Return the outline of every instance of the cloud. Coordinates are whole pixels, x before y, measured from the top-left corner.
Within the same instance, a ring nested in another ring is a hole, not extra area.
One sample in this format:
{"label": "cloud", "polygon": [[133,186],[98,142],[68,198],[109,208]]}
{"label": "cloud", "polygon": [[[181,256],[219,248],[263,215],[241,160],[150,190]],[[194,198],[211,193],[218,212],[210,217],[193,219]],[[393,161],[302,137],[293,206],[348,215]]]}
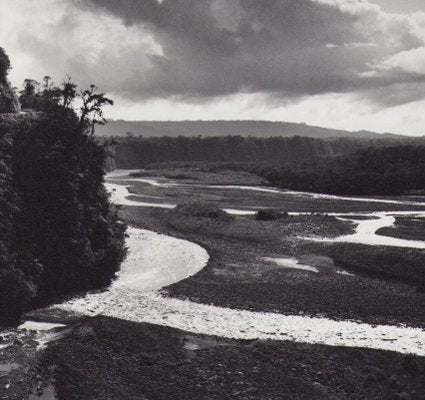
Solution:
{"label": "cloud", "polygon": [[[161,49],[154,41],[150,32],[139,26],[125,26],[119,18],[106,14],[95,15],[92,11],[77,7],[74,2],[62,0],[44,0],[40,2],[33,0],[0,0],[0,6],[8,11],[0,14],[0,44],[10,56],[13,66],[11,77],[15,84],[19,84],[27,77],[40,79],[47,74],[59,81],[69,74],[79,85],[86,86],[94,82],[106,90],[124,93],[132,91],[134,81],[141,83],[146,79],[143,71],[149,68],[151,55],[160,54]],[[137,53],[137,63],[132,61]]]}
{"label": "cloud", "polygon": [[149,85],[140,88],[142,92],[155,96],[179,95],[197,97],[221,96],[239,92],[274,92],[290,97],[327,91],[342,91],[352,84],[342,72],[347,64],[360,66],[367,50],[349,50],[342,48],[338,51],[330,51],[326,45],[331,42],[336,45],[363,41],[363,34],[350,28],[356,21],[356,16],[342,12],[339,8],[304,0],[268,0],[260,2],[253,0],[213,0],[209,1],[189,0],[165,0],[160,4],[154,1],[149,2],[126,1],[122,2],[93,0],[95,6],[120,18],[128,26],[146,26],[152,33],[155,41],[161,46],[163,54],[151,58],[152,68],[145,71]]}
{"label": "cloud", "polygon": [[[382,68],[379,62],[416,49],[424,44],[423,26],[415,21],[415,17],[384,13],[379,7],[366,1],[355,0],[275,0],[165,0],[160,3],[154,0],[141,2],[133,0],[116,1],[110,0],[91,0],[91,9],[105,12],[120,18],[126,26],[143,26],[152,33],[153,40],[162,48],[162,54],[150,57],[151,66],[144,71],[146,81],[135,85],[134,92],[128,94],[137,98],[141,96],[179,96],[189,98],[222,96],[237,93],[270,93],[285,98],[298,98],[303,96],[326,93],[362,91],[377,99],[373,92],[380,93],[384,88],[405,83],[409,85],[413,81],[394,66],[391,76],[381,74]],[[132,62],[137,63],[138,56],[133,56]]]}
{"label": "cloud", "polygon": [[[84,0],[1,0],[11,11],[13,17],[0,16],[0,39],[12,48],[11,59],[25,60],[32,70],[60,78],[70,73],[78,84],[85,85],[94,82],[104,90],[133,101],[157,98],[171,98],[196,103],[226,96],[251,93],[266,94],[269,99],[298,100],[307,96],[337,93],[358,95],[381,105],[401,104],[424,97],[425,59],[425,16],[419,13],[409,15],[387,14],[369,0],[216,0]],[[23,78],[20,64],[14,76]]]}

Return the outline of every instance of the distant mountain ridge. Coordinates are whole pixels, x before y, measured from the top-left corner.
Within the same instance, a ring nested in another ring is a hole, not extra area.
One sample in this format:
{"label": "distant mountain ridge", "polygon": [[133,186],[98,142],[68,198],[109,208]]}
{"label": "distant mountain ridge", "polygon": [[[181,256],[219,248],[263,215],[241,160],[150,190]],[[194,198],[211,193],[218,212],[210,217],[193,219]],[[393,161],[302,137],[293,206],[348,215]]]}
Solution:
{"label": "distant mountain ridge", "polygon": [[172,137],[183,136],[201,136],[205,137],[218,136],[240,136],[269,137],[273,136],[284,137],[299,136],[324,139],[337,138],[380,139],[405,139],[410,137],[408,136],[387,133],[381,134],[364,130],[355,132],[312,126],[301,123],[294,123],[250,120],[242,121],[139,121],[109,120],[107,124],[96,128],[96,134],[99,136],[132,136],[155,137],[168,136]]}

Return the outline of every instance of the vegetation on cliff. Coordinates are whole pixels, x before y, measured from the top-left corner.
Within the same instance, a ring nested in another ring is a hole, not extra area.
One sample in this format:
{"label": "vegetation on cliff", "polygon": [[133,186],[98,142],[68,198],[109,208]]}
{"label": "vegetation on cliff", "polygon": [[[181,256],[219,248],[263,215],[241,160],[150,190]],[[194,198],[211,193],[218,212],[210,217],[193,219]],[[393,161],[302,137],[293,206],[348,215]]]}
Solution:
{"label": "vegetation on cliff", "polygon": [[37,103],[36,112],[18,115],[8,114],[0,115],[0,319],[4,322],[16,319],[22,311],[39,304],[47,303],[61,296],[104,286],[111,281],[125,255],[125,226],[119,221],[116,210],[110,202],[103,185],[104,177],[103,165],[105,156],[103,147],[96,142],[92,134],[93,126],[101,116],[103,94],[96,93],[93,86],[86,94],[92,98],[86,104],[88,112],[78,116],[71,107],[72,101],[67,101],[65,88],[58,90],[52,85],[41,92],[34,92],[32,100]]}

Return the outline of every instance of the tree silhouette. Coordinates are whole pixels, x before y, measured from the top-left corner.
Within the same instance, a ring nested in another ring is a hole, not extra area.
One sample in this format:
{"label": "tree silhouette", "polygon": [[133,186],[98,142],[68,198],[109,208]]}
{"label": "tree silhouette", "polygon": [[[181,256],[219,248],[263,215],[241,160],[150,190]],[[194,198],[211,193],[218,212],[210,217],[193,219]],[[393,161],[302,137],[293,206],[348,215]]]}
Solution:
{"label": "tree silhouette", "polygon": [[95,124],[99,124],[103,125],[106,121],[103,115],[103,106],[108,105],[112,105],[114,104],[112,100],[106,97],[104,93],[96,93],[96,86],[92,84],[89,89],[80,92],[80,96],[83,102],[83,104],[80,109],[81,110],[80,119],[80,124],[86,129],[90,129],[91,134],[94,134],[94,128]]}
{"label": "tree silhouette", "polygon": [[77,86],[73,83],[71,81],[71,77],[68,75],[66,80],[63,81],[62,86],[62,105],[66,108],[67,108],[71,107],[74,100],[77,96]]}

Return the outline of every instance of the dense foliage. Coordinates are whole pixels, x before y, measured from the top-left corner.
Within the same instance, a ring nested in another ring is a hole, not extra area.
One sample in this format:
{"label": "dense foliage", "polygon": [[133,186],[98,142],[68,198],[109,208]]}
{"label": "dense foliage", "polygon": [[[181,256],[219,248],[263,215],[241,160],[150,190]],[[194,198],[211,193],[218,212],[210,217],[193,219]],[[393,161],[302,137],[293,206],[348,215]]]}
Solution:
{"label": "dense foliage", "polygon": [[125,227],[119,220],[114,206],[110,204],[108,195],[103,186],[104,176],[103,165],[105,156],[103,147],[97,143],[91,132],[92,121],[79,118],[72,108],[66,106],[59,100],[40,99],[46,106],[35,112],[18,115],[14,114],[0,115],[0,320],[4,322],[17,318],[22,311],[32,306],[46,303],[64,295],[105,286],[110,282],[125,256]]}
{"label": "dense foliage", "polygon": [[289,189],[335,194],[358,195],[397,195],[417,191],[425,191],[425,145],[400,145],[380,148],[372,147],[359,150],[346,156],[342,156],[332,159],[325,159],[315,162],[308,163],[301,167],[257,167],[255,171],[276,186]]}
{"label": "dense foliage", "polygon": [[19,248],[17,244],[17,229],[16,224],[19,214],[21,201],[14,187],[12,167],[13,159],[13,151],[12,126],[16,126],[14,120],[0,120],[0,242],[0,315],[2,320],[9,320],[21,312],[34,299],[36,292],[35,282],[38,278],[40,270],[35,258],[28,257],[28,253]]}
{"label": "dense foliage", "polygon": [[207,203],[201,202],[193,202],[187,203],[180,204],[176,207],[175,212],[182,215],[190,216],[201,217],[219,220],[232,220],[233,218],[232,216],[223,210],[212,205]]}

